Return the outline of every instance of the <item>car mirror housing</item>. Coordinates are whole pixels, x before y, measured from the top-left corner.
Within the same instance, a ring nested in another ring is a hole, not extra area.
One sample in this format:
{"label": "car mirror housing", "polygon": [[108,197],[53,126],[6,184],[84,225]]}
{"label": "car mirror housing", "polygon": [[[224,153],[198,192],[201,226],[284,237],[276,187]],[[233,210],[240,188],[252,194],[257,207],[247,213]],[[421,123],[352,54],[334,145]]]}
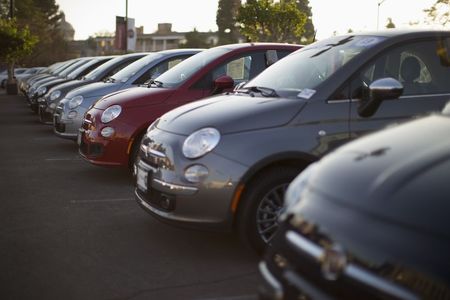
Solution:
{"label": "car mirror housing", "polygon": [[361,117],[369,117],[373,115],[378,109],[381,104],[384,100],[397,99],[402,95],[403,91],[403,85],[397,80],[391,77],[378,79],[371,83],[369,87],[369,95],[368,99],[362,99],[358,108],[358,112]]}
{"label": "car mirror housing", "polygon": [[222,76],[221,76],[214,80],[214,89],[213,94],[217,94],[223,92],[224,90],[233,88],[234,84],[234,80],[229,76],[226,75]]}

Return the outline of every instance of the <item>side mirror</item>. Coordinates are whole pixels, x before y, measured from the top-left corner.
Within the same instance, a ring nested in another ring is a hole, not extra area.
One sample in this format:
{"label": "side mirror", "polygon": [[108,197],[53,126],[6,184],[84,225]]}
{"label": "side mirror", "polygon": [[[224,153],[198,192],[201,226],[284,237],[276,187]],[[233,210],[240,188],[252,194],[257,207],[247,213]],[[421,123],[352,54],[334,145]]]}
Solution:
{"label": "side mirror", "polygon": [[222,92],[227,89],[232,89],[234,85],[234,81],[230,76],[224,75],[225,76],[221,76],[214,80],[214,89],[212,94],[217,94]]}
{"label": "side mirror", "polygon": [[368,99],[362,99],[358,108],[358,114],[362,117],[369,117],[375,114],[381,104],[384,100],[395,99],[399,98],[403,92],[403,86],[398,80],[389,77],[376,80],[370,84],[369,89],[369,95]]}

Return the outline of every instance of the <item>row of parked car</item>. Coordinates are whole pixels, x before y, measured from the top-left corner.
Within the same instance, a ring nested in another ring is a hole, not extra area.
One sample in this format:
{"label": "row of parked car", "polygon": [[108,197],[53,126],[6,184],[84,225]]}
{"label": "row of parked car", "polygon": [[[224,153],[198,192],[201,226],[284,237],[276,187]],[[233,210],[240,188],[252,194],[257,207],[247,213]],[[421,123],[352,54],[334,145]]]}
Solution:
{"label": "row of parked car", "polygon": [[[81,157],[96,165],[129,167],[135,178],[135,195],[138,205],[163,222],[195,228],[237,232],[243,242],[259,253],[266,253],[260,267],[265,284],[260,296],[274,299],[329,298],[365,298],[446,299],[450,297],[450,267],[447,255],[450,251],[449,219],[444,217],[449,207],[446,179],[450,176],[449,149],[445,140],[449,108],[443,109],[450,98],[450,31],[405,31],[391,30],[383,32],[363,33],[332,37],[307,46],[265,43],[227,45],[209,49],[185,49],[107,57],[83,58],[49,66],[50,74],[31,77],[22,87],[32,109],[38,113],[41,122],[52,124],[56,136],[77,140]],[[441,111],[445,112],[360,139],[336,150],[339,146],[374,131],[420,116]]]}

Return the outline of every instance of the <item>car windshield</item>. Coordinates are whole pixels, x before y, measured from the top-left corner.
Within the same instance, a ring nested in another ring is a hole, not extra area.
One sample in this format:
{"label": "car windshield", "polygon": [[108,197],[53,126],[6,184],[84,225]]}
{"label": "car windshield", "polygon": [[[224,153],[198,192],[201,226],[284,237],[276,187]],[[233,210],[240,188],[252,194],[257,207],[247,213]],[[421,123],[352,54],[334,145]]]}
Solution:
{"label": "car windshield", "polygon": [[112,76],[110,77],[112,78],[114,82],[121,82],[123,83],[128,81],[128,79],[132,77],[143,68],[149,64],[151,62],[156,59],[160,58],[163,55],[155,53],[152,53],[132,63],[121,70]]}
{"label": "car windshield", "polygon": [[246,88],[263,87],[273,89],[278,93],[282,92],[285,96],[295,96],[308,98],[312,96],[319,85],[356,56],[365,50],[379,43],[384,37],[359,35],[355,36],[333,37],[313,44],[287,56],[260,74],[255,78],[244,86]]}
{"label": "car windshield", "polygon": [[100,80],[103,75],[104,77],[104,73],[109,72],[107,71],[114,68],[114,67],[119,65],[125,61],[129,56],[118,56],[101,65],[85,75],[85,79],[88,80],[97,81],[95,80]]}
{"label": "car windshield", "polygon": [[219,48],[214,48],[200,52],[178,64],[161,75],[154,80],[159,83],[159,86],[166,87],[176,87],[183,83],[199,70],[208,64],[224,54],[230,51],[230,49],[221,47]]}

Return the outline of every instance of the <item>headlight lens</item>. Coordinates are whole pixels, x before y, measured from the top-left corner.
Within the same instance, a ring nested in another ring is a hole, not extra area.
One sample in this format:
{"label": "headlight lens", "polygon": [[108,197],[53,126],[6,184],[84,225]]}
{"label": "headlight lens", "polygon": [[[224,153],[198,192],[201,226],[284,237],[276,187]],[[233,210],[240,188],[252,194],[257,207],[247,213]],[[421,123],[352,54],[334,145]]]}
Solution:
{"label": "headlight lens", "polygon": [[37,91],[37,95],[40,96],[46,93],[47,89],[46,87],[42,86],[40,87],[39,87]]}
{"label": "headlight lens", "polygon": [[74,97],[69,100],[68,105],[70,109],[73,109],[79,106],[83,101],[83,96],[79,95]]}
{"label": "headlight lens", "polygon": [[102,113],[101,120],[103,123],[107,123],[113,120],[119,116],[122,110],[121,106],[119,105],[113,105],[109,107]]}
{"label": "headlight lens", "polygon": [[55,90],[57,91],[53,91],[50,95],[50,101],[53,101],[57,99],[61,96],[61,91],[59,90]]}
{"label": "headlight lens", "polygon": [[213,128],[203,128],[193,133],[184,141],[182,149],[184,156],[191,159],[200,157],[211,151],[216,147],[220,140],[220,133],[217,129]]}
{"label": "headlight lens", "polygon": [[283,213],[281,216],[282,220],[286,215],[285,213],[298,203],[301,198],[301,196],[305,189],[308,183],[310,177],[319,164],[317,163],[312,163],[297,176],[290,184],[286,192],[285,196],[285,200],[283,209]]}

